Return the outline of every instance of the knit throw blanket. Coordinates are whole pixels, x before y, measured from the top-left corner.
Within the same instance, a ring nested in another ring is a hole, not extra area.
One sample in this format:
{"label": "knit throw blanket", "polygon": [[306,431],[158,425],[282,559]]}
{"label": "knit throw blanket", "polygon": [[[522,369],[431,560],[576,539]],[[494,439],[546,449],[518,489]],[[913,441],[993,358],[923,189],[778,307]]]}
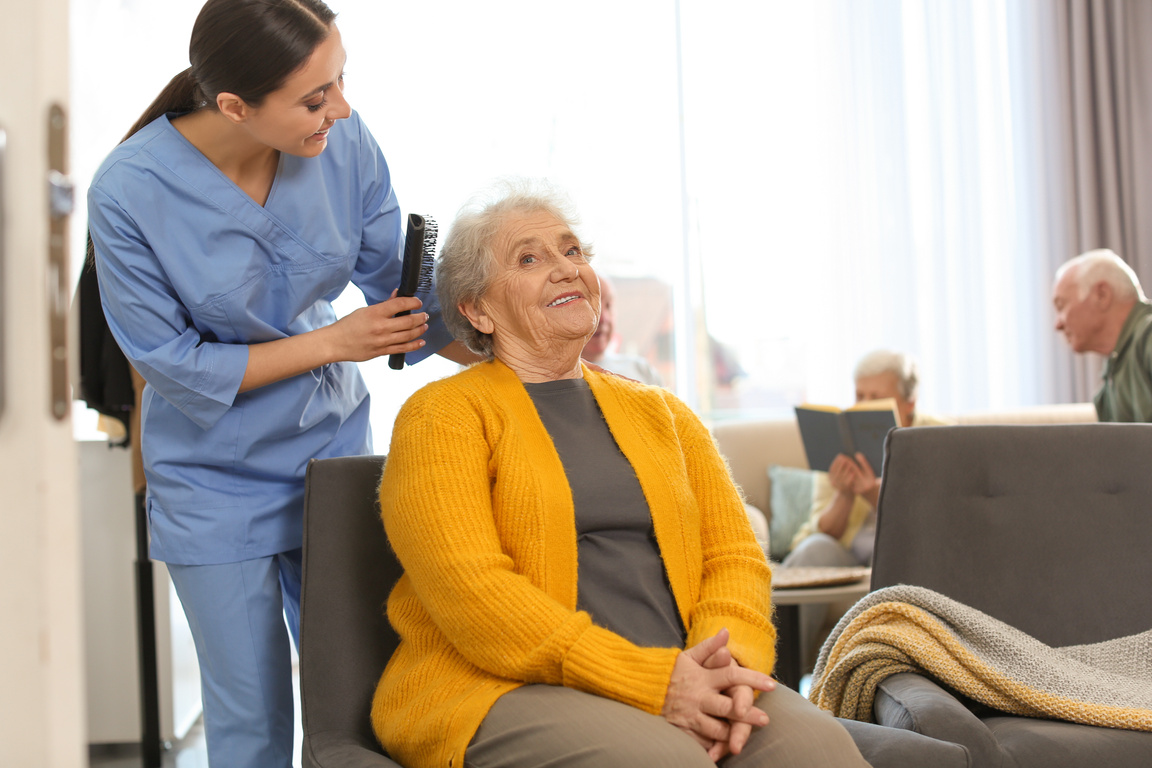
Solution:
{"label": "knit throw blanket", "polygon": [[909,671],[928,676],[976,701],[1011,714],[1064,720],[1084,724],[1152,732],[1152,630],[1096,644],[1053,648],[984,613],[925,588],[900,585],[878,590],[860,600],[839,622],[819,653],[809,697],[814,703],[838,716],[870,723],[876,687],[889,675]]}

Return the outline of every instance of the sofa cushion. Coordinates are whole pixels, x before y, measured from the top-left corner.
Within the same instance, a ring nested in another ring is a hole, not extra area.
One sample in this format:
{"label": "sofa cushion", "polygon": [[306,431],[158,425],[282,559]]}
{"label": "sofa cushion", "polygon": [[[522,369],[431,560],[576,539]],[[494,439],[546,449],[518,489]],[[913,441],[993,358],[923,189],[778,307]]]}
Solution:
{"label": "sofa cushion", "polygon": [[1043,719],[1004,716],[989,718],[983,721],[993,735],[1004,755],[1002,764],[1020,768],[1054,768],[1066,766],[1106,766],[1110,768],[1147,768],[1152,760],[1152,733],[1093,726]]}
{"label": "sofa cushion", "polygon": [[770,519],[769,532],[770,554],[773,559],[780,561],[788,554],[793,539],[800,528],[808,519],[812,504],[814,481],[814,473],[810,470],[778,465],[773,465],[768,468],[770,483]]}

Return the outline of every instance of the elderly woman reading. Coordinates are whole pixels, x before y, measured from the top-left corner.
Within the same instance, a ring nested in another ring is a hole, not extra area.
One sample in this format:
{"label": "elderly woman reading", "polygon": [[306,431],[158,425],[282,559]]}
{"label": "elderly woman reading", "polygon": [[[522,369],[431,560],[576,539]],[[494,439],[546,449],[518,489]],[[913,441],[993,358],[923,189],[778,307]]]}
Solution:
{"label": "elderly woman reading", "polygon": [[377,688],[372,714],[376,733],[389,753],[409,768],[441,766],[712,766],[866,766],[848,735],[833,718],[769,678],[775,658],[770,599],[770,572],[724,462],[707,431],[684,403],[668,392],[588,368],[580,362],[581,349],[598,324],[599,288],[587,249],[560,197],[521,183],[463,211],[453,225],[436,268],[441,303],[453,334],[488,360],[425,387],[408,400],[398,417],[380,492],[383,522],[405,572],[388,600],[388,616],[402,640]]}

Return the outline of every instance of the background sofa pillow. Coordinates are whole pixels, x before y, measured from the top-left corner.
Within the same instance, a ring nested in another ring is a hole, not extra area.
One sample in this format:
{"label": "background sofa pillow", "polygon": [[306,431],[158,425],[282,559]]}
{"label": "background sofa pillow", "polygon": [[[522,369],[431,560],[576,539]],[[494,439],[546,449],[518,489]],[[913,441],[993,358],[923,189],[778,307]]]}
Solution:
{"label": "background sofa pillow", "polygon": [[808,519],[812,505],[814,481],[814,471],[778,465],[771,465],[768,469],[770,484],[770,520],[769,529],[770,556],[777,561],[781,561],[788,554],[793,539],[800,528]]}

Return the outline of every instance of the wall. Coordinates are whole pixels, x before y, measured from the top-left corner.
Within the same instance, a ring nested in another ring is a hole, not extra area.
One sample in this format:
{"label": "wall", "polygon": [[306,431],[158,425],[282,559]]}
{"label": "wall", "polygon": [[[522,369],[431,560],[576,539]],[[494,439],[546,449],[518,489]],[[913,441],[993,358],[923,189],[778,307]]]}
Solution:
{"label": "wall", "polygon": [[[84,623],[89,743],[123,743],[140,741],[141,733],[135,578],[135,523],[129,452],[100,441],[78,442],[81,487],[85,489],[81,502],[85,618]],[[160,700],[160,737],[166,741],[182,738],[201,712],[200,685],[193,641],[163,563],[154,563],[155,602]]]}

